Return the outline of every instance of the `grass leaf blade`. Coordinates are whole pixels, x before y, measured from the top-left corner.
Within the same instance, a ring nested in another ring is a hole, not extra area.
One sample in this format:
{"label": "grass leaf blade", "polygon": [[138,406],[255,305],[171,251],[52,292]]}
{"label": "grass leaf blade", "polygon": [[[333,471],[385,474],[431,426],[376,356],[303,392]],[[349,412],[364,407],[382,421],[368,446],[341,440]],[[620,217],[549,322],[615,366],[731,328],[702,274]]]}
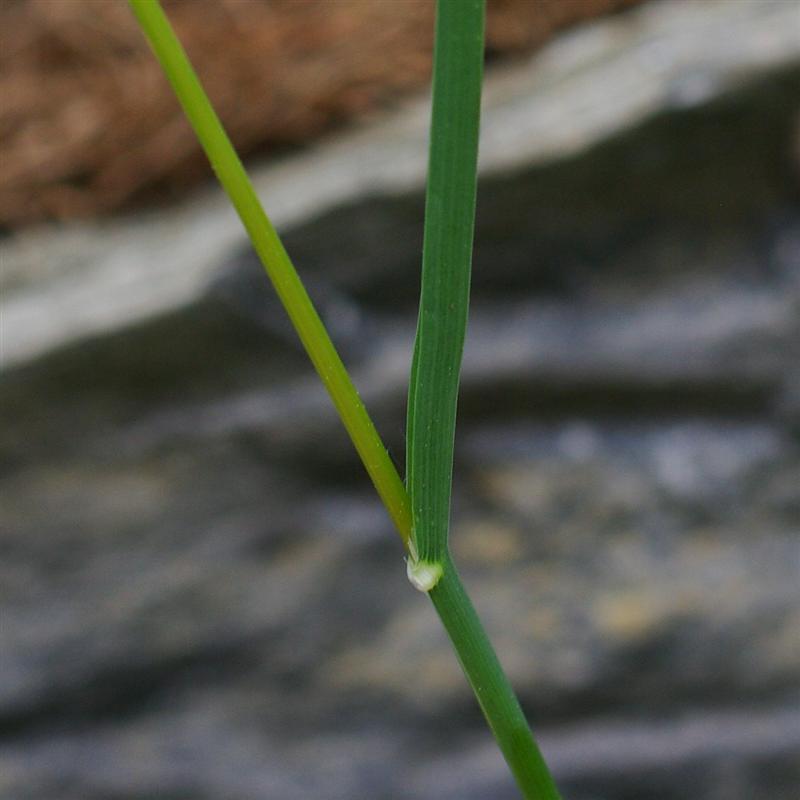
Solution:
{"label": "grass leaf blade", "polygon": [[433,103],[425,219],[420,307],[408,399],[406,481],[412,504],[414,543],[420,561],[438,563],[446,557],[449,520],[454,438],[459,375],[467,321],[475,208],[480,101],[483,68],[484,0],[438,0],[433,83]]}

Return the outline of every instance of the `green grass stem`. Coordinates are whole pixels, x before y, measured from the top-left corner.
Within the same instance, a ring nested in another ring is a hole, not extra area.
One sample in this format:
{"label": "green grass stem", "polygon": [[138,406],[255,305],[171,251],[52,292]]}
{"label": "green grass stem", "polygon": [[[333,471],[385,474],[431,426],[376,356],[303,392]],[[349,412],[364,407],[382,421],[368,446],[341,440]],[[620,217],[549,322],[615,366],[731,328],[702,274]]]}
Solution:
{"label": "green grass stem", "polygon": [[130,5],[206,154],[220,182],[239,215],[260,260],[333,402],[349,435],[404,543],[408,547],[411,525],[408,496],[396,469],[292,263],[262,206],[237,154],[198,79],[184,50],[157,0],[129,0]]}
{"label": "green grass stem", "polygon": [[558,793],[516,697],[465,590],[449,554],[449,525],[454,445],[459,377],[467,322],[473,242],[484,39],[484,0],[438,0],[434,56],[432,113],[419,315],[409,389],[407,433],[407,484],[411,500],[413,520],[412,539],[419,564],[410,564],[409,575],[430,578],[429,595],[455,648],[461,664],[501,750],[524,796],[530,800],[557,800]]}
{"label": "green grass stem", "polygon": [[[430,553],[436,558],[436,570],[420,579],[445,627],[473,690],[524,797],[528,800],[558,800],[558,794],[528,728],[525,717],[448,555],[447,544],[455,405],[468,302],[470,257],[474,212],[478,111],[482,73],[483,0],[438,0],[433,125],[431,148],[431,184],[427,197],[422,309],[412,371],[413,413],[409,413],[409,444],[416,441],[413,471],[421,520],[428,513],[422,505],[425,493],[416,482],[431,469],[435,484],[431,498]],[[416,556],[411,539],[411,507],[408,494],[286,252],[263,209],[239,159],[157,0],[128,0],[133,11],[172,86],[221,183],[237,211],[257,253],[334,404],[406,547]],[[423,432],[427,430],[434,436],[436,457],[425,447]],[[447,374],[442,383],[432,370]],[[426,380],[435,379],[433,391]]]}
{"label": "green grass stem", "polygon": [[546,763],[536,744],[521,706],[490,642],[449,555],[444,562],[442,576],[429,595],[453,645],[460,663],[488,724],[524,798],[528,800],[560,800],[560,796]]}

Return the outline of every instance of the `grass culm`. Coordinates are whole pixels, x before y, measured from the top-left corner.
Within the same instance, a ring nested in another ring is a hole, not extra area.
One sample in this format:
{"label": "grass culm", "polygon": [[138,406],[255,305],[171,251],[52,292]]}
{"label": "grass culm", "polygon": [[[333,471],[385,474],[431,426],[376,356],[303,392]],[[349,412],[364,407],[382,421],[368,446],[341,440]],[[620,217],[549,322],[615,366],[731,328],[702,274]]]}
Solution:
{"label": "grass culm", "polygon": [[257,253],[398,532],[407,553],[407,570],[411,584],[428,595],[448,634],[469,683],[523,796],[529,800],[557,800],[559,795],[517,699],[459,577],[448,547],[456,411],[460,366],[467,321],[476,190],[478,139],[484,43],[484,0],[438,0],[434,51],[433,100],[419,314],[410,378],[407,423],[407,476],[402,481],[287,253],[261,205],[251,183],[158,0],[129,0],[133,11],[223,187],[239,215]]}

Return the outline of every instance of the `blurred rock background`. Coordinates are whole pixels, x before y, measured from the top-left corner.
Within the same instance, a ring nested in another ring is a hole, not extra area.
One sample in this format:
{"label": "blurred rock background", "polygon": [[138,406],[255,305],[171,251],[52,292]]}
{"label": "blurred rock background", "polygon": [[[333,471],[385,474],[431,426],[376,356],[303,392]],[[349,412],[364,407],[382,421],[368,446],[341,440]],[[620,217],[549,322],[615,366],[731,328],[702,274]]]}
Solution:
{"label": "blurred rock background", "polygon": [[[2,289],[0,647],[0,797],[16,800],[394,798],[514,798],[515,791],[429,604],[407,584],[399,545],[224,200],[120,3],[6,2],[2,12]],[[659,1],[599,17],[544,41],[557,29],[621,3],[491,3],[472,310],[457,440],[453,543],[468,584],[567,797],[579,800],[796,798],[800,774],[800,192],[800,7],[780,0]],[[430,3],[249,3],[172,3],[170,13],[242,148],[252,154],[255,181],[398,463],[402,464],[405,388],[415,317],[425,170],[431,11]]]}
{"label": "blurred rock background", "polygon": [[[81,217],[177,195],[210,175],[208,164],[125,3],[96,0],[9,0],[0,10],[0,132],[5,158],[0,198],[0,226],[14,226],[44,219]],[[428,0],[332,0],[168,0],[163,4],[241,155],[279,152],[305,144],[325,131],[381,109],[429,81],[432,47],[433,3]],[[487,49],[490,57],[526,52],[570,24],[638,2],[629,0],[491,0],[487,23]]]}

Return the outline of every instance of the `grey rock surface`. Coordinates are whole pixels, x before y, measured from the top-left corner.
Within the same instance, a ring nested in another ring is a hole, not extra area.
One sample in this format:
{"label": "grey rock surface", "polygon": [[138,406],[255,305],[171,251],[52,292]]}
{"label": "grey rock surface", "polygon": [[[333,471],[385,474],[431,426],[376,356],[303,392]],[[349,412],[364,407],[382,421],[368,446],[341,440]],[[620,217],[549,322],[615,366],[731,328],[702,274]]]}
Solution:
{"label": "grey rock surface", "polygon": [[[800,777],[800,204],[797,149],[800,88],[800,29],[792,3],[661,3],[591,25],[553,44],[532,62],[491,75],[476,237],[474,295],[460,409],[452,540],[458,562],[567,798],[576,800],[796,798]],[[0,797],[14,800],[396,798],[514,798],[514,790],[430,606],[406,582],[402,553],[350,447],[227,210],[213,194],[178,209],[95,227],[40,231],[3,243],[2,508],[0,512]],[[368,132],[358,131],[259,176],[293,253],[397,462],[402,462],[403,419],[421,237],[425,110],[422,104]]]}

